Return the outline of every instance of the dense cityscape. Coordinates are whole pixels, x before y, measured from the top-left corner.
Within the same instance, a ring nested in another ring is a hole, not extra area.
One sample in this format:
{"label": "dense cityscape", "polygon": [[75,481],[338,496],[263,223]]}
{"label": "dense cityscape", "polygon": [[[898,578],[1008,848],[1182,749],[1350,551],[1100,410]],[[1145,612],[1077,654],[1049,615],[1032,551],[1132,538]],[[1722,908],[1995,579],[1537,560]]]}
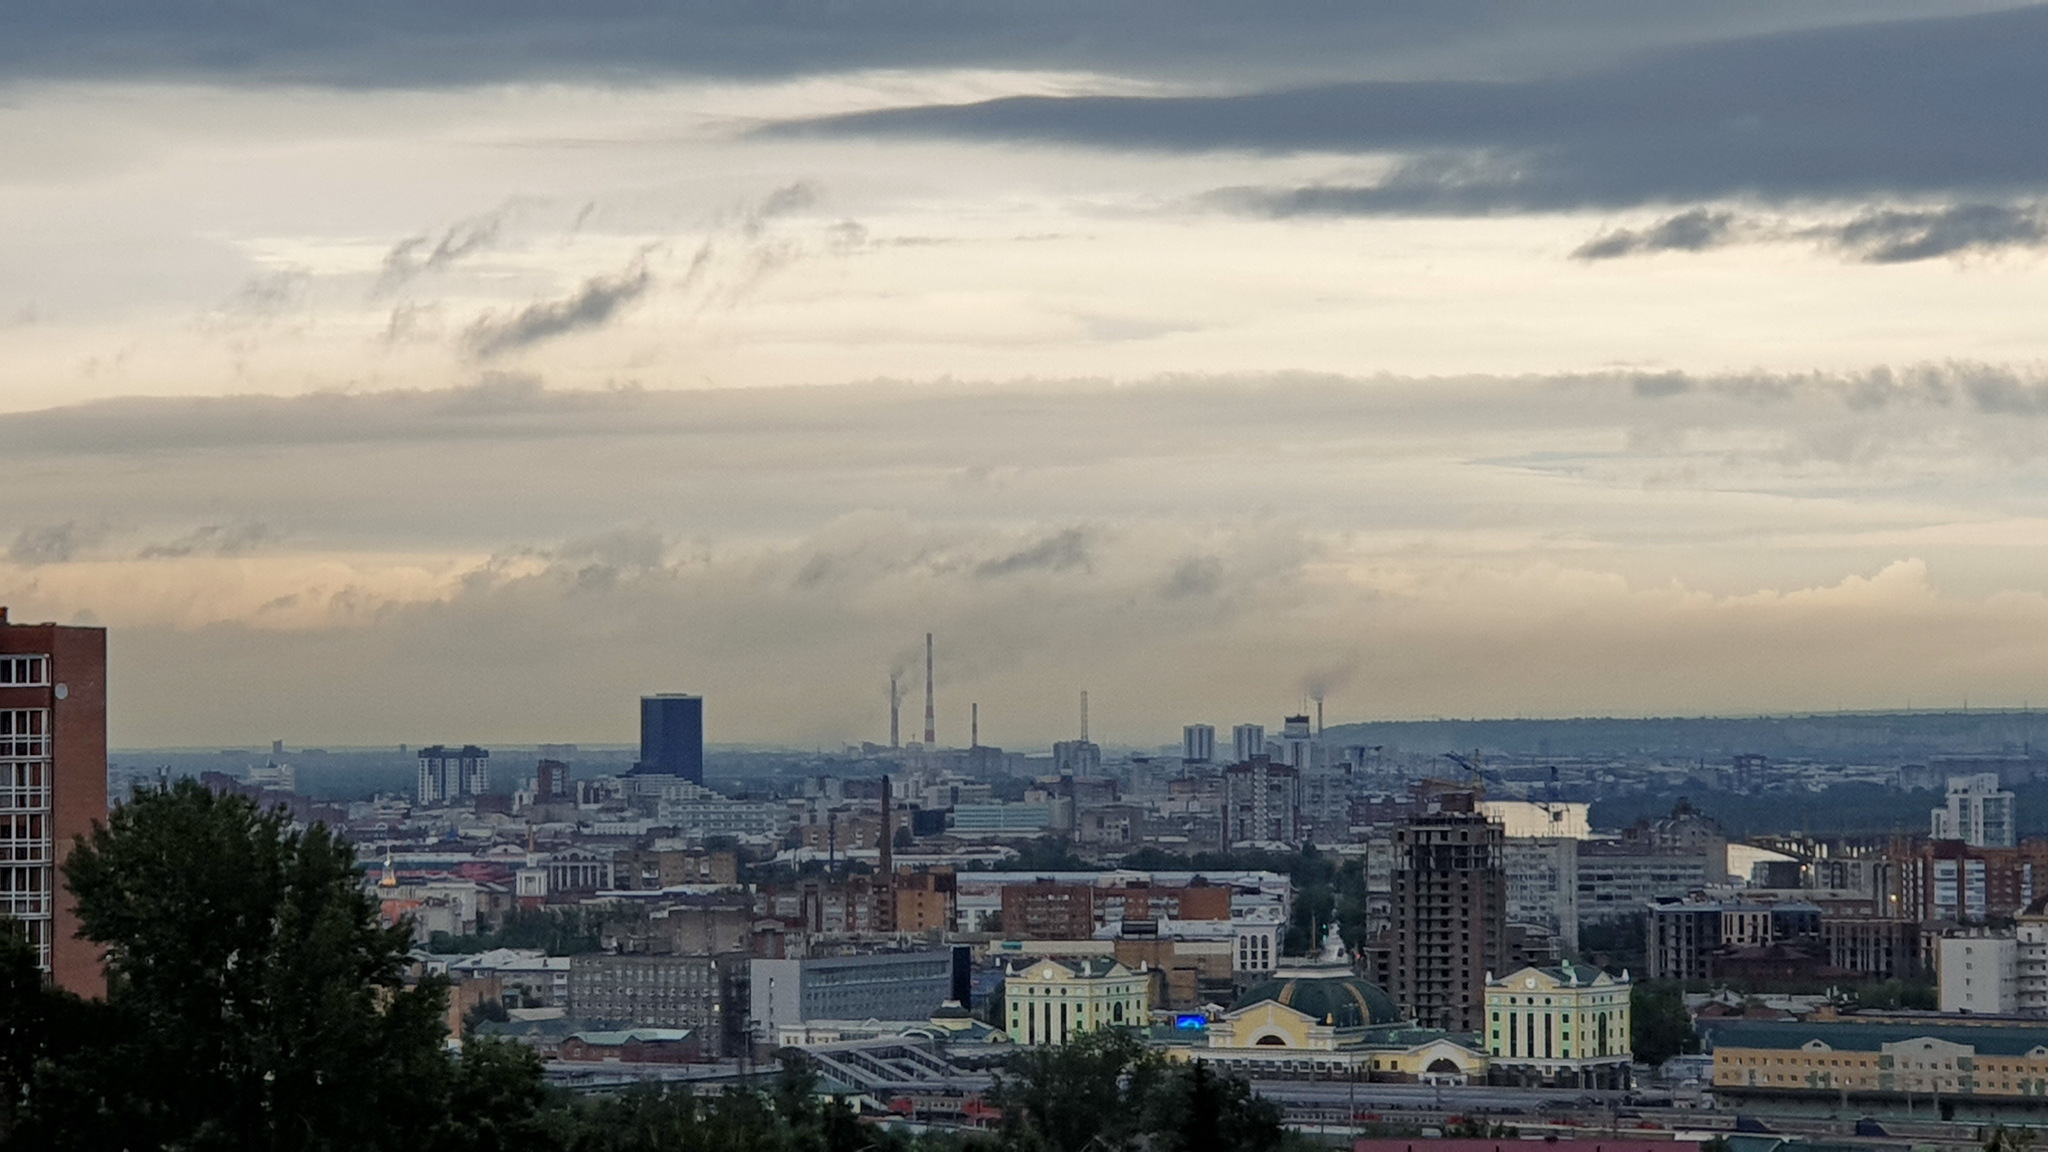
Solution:
{"label": "dense cityscape", "polygon": [[[637,747],[510,749],[440,743],[377,752],[307,749],[107,752],[106,630],[0,620],[0,712],[9,785],[8,904],[30,963],[68,994],[99,998],[147,969],[81,908],[156,811],[226,803],[286,837],[334,835],[364,919],[392,933],[403,987],[444,998],[435,1030],[456,1048],[515,1045],[551,1092],[606,1100],[631,1091],[737,1092],[799,1066],[818,1097],[869,1126],[968,1134],[1016,1122],[1018,1058],[1035,1050],[1211,1071],[1265,1104],[1271,1130],[1377,1139],[1601,1127],[1722,1139],[1765,1122],[1822,1141],[1852,1120],[1864,1136],[1923,1141],[2032,1117],[2048,1086],[2048,837],[2024,836],[2017,798],[2048,766],[2029,745],[1955,749],[1959,734],[2026,730],[2025,714],[1805,717],[1803,741],[1951,745],[1921,762],[1872,757],[1788,766],[1759,753],[1674,758],[1634,751],[1547,757],[1508,747],[1451,752],[1350,741],[1371,726],[1324,726],[1323,700],[1274,726],[1187,724],[1178,748],[1108,750],[1089,740],[1084,693],[1075,738],[1025,753],[981,745],[974,703],[964,747],[938,740],[938,664],[927,636],[922,739],[902,739],[902,684],[890,685],[887,739],[826,752],[706,751],[717,701],[674,692],[639,698]],[[1868,826],[1801,830],[1810,801],[1841,809],[1855,796]],[[32,1059],[16,1070],[17,1105],[40,1094]],[[410,788],[364,787],[397,766],[411,771]],[[1723,732],[1780,731],[1786,721],[1723,722]],[[1744,815],[1744,836],[1715,818],[1717,804]]]}
{"label": "dense cityscape", "polygon": [[602,0],[95,0],[0,4],[0,1152],[2033,1152],[2048,1131],[2048,309],[2048,0]]}

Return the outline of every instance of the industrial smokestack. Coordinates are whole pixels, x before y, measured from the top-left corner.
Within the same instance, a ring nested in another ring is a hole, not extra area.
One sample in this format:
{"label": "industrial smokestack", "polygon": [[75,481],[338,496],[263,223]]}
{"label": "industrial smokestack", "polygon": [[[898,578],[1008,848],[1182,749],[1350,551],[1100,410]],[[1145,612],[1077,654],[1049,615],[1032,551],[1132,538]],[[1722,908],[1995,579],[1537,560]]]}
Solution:
{"label": "industrial smokestack", "polygon": [[1088,693],[1084,690],[1080,694],[1080,740],[1084,743],[1089,742]]}
{"label": "industrial smokestack", "polygon": [[926,638],[925,716],[924,735],[924,745],[928,749],[936,745],[933,671],[934,667],[933,650],[933,634],[928,632]]}
{"label": "industrial smokestack", "polygon": [[891,674],[889,687],[890,713],[889,744],[892,749],[900,748],[900,693],[898,676]]}
{"label": "industrial smokestack", "polygon": [[979,748],[978,725],[978,702],[971,703],[971,748]]}
{"label": "industrial smokestack", "polygon": [[881,814],[881,828],[878,849],[880,881],[877,915],[878,927],[883,932],[894,932],[896,928],[895,903],[895,871],[893,861],[892,781],[885,774],[882,778]]}
{"label": "industrial smokestack", "polygon": [[1316,724],[1315,733],[1318,739],[1322,736],[1324,728],[1324,699],[1319,693],[1315,698],[1316,714]]}

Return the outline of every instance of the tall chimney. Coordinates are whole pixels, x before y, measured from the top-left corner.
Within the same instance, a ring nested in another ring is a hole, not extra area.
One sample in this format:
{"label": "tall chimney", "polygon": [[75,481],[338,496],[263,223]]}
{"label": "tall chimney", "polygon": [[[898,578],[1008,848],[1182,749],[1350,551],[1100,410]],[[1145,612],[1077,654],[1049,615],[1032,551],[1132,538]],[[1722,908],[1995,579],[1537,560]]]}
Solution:
{"label": "tall chimney", "polygon": [[1080,739],[1084,744],[1089,740],[1088,692],[1084,689],[1080,694]]}
{"label": "tall chimney", "polygon": [[1323,697],[1319,694],[1315,697],[1316,713],[1316,726],[1315,733],[1318,738],[1322,736],[1324,728],[1324,714],[1323,710],[1324,702]]}
{"label": "tall chimney", "polygon": [[892,674],[890,678],[889,694],[890,700],[890,719],[889,742],[892,749],[900,748],[900,693],[898,676]]}
{"label": "tall chimney", "polygon": [[933,673],[934,666],[933,653],[933,634],[928,632],[926,639],[925,715],[924,738],[924,745],[928,750],[936,745]]}
{"label": "tall chimney", "polygon": [[889,776],[883,775],[882,780],[881,811],[881,828],[879,840],[879,877],[880,887],[877,893],[877,918],[881,932],[892,932],[896,930],[895,913],[895,872],[893,862],[892,784]]}
{"label": "tall chimney", "polygon": [[973,702],[971,706],[971,739],[970,748],[979,748],[978,725],[978,702]]}

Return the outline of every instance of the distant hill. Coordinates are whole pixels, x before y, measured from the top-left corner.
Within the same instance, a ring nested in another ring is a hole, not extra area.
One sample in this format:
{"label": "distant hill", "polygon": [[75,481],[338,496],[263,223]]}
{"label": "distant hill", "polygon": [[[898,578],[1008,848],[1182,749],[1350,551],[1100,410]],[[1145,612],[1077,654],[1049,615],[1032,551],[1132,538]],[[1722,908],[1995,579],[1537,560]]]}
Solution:
{"label": "distant hill", "polygon": [[1721,761],[1740,753],[1759,753],[1772,758],[1893,764],[1957,755],[2020,755],[2048,740],[2048,717],[2021,710],[1811,714],[1794,716],[1673,718],[1493,719],[1372,722],[1334,725],[1325,732],[1325,742],[1336,746],[1379,745],[1391,752],[1426,754],[1478,748],[1489,754],[1540,757],[1628,755],[1665,759]]}

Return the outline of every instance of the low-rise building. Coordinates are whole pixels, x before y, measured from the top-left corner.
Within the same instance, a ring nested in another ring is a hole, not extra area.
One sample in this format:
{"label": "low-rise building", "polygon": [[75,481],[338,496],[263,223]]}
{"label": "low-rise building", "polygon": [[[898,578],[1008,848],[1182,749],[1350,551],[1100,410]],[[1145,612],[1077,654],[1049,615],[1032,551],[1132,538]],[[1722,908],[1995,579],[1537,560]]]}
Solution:
{"label": "low-rise building", "polygon": [[1487,1041],[1493,1078],[1498,1082],[1532,1086],[1588,1088],[1625,1088],[1630,1086],[1632,981],[1589,966],[1567,963],[1551,967],[1531,967],[1487,981]]}
{"label": "low-rise building", "polygon": [[688,1028],[699,1037],[705,1055],[715,1058],[738,1054],[746,1046],[747,956],[673,956],[590,954],[571,957],[569,988],[569,1015],[617,1029],[648,1028]]}
{"label": "low-rise building", "polygon": [[1138,1027],[1150,1023],[1149,978],[1113,959],[1099,957],[1075,959],[1039,958],[1006,971],[1003,989],[1008,1034],[1014,1042],[1029,1044],[1062,1044],[1082,1033],[1110,1027]]}
{"label": "low-rise building", "polygon": [[613,883],[620,890],[644,891],[684,886],[728,886],[738,883],[737,857],[733,852],[683,849],[621,850],[614,854]]}
{"label": "low-rise building", "polygon": [[1796,1021],[1728,1021],[1713,1028],[1713,1085],[1716,1095],[1738,1105],[1745,1100],[1774,1098],[1872,1102],[1938,1098],[1945,1110],[1966,1102],[1978,1115],[2006,1104],[2036,1108],[2048,1093],[2048,1025],[1982,1021],[1965,1018],[1912,1020],[1895,1013],[1883,1023],[1864,1023],[1849,1019]]}
{"label": "low-rise building", "polygon": [[761,1038],[772,1036],[775,1028],[821,1020],[919,1020],[927,1018],[953,995],[955,960],[952,950],[786,959],[753,959],[750,964],[750,1006],[754,1030]]}
{"label": "low-rise building", "polygon": [[691,1063],[703,1060],[705,1055],[695,1033],[688,1029],[643,1028],[613,1031],[583,1031],[574,1033],[559,1042],[555,1049],[555,1059],[573,1062],[663,1063]]}

